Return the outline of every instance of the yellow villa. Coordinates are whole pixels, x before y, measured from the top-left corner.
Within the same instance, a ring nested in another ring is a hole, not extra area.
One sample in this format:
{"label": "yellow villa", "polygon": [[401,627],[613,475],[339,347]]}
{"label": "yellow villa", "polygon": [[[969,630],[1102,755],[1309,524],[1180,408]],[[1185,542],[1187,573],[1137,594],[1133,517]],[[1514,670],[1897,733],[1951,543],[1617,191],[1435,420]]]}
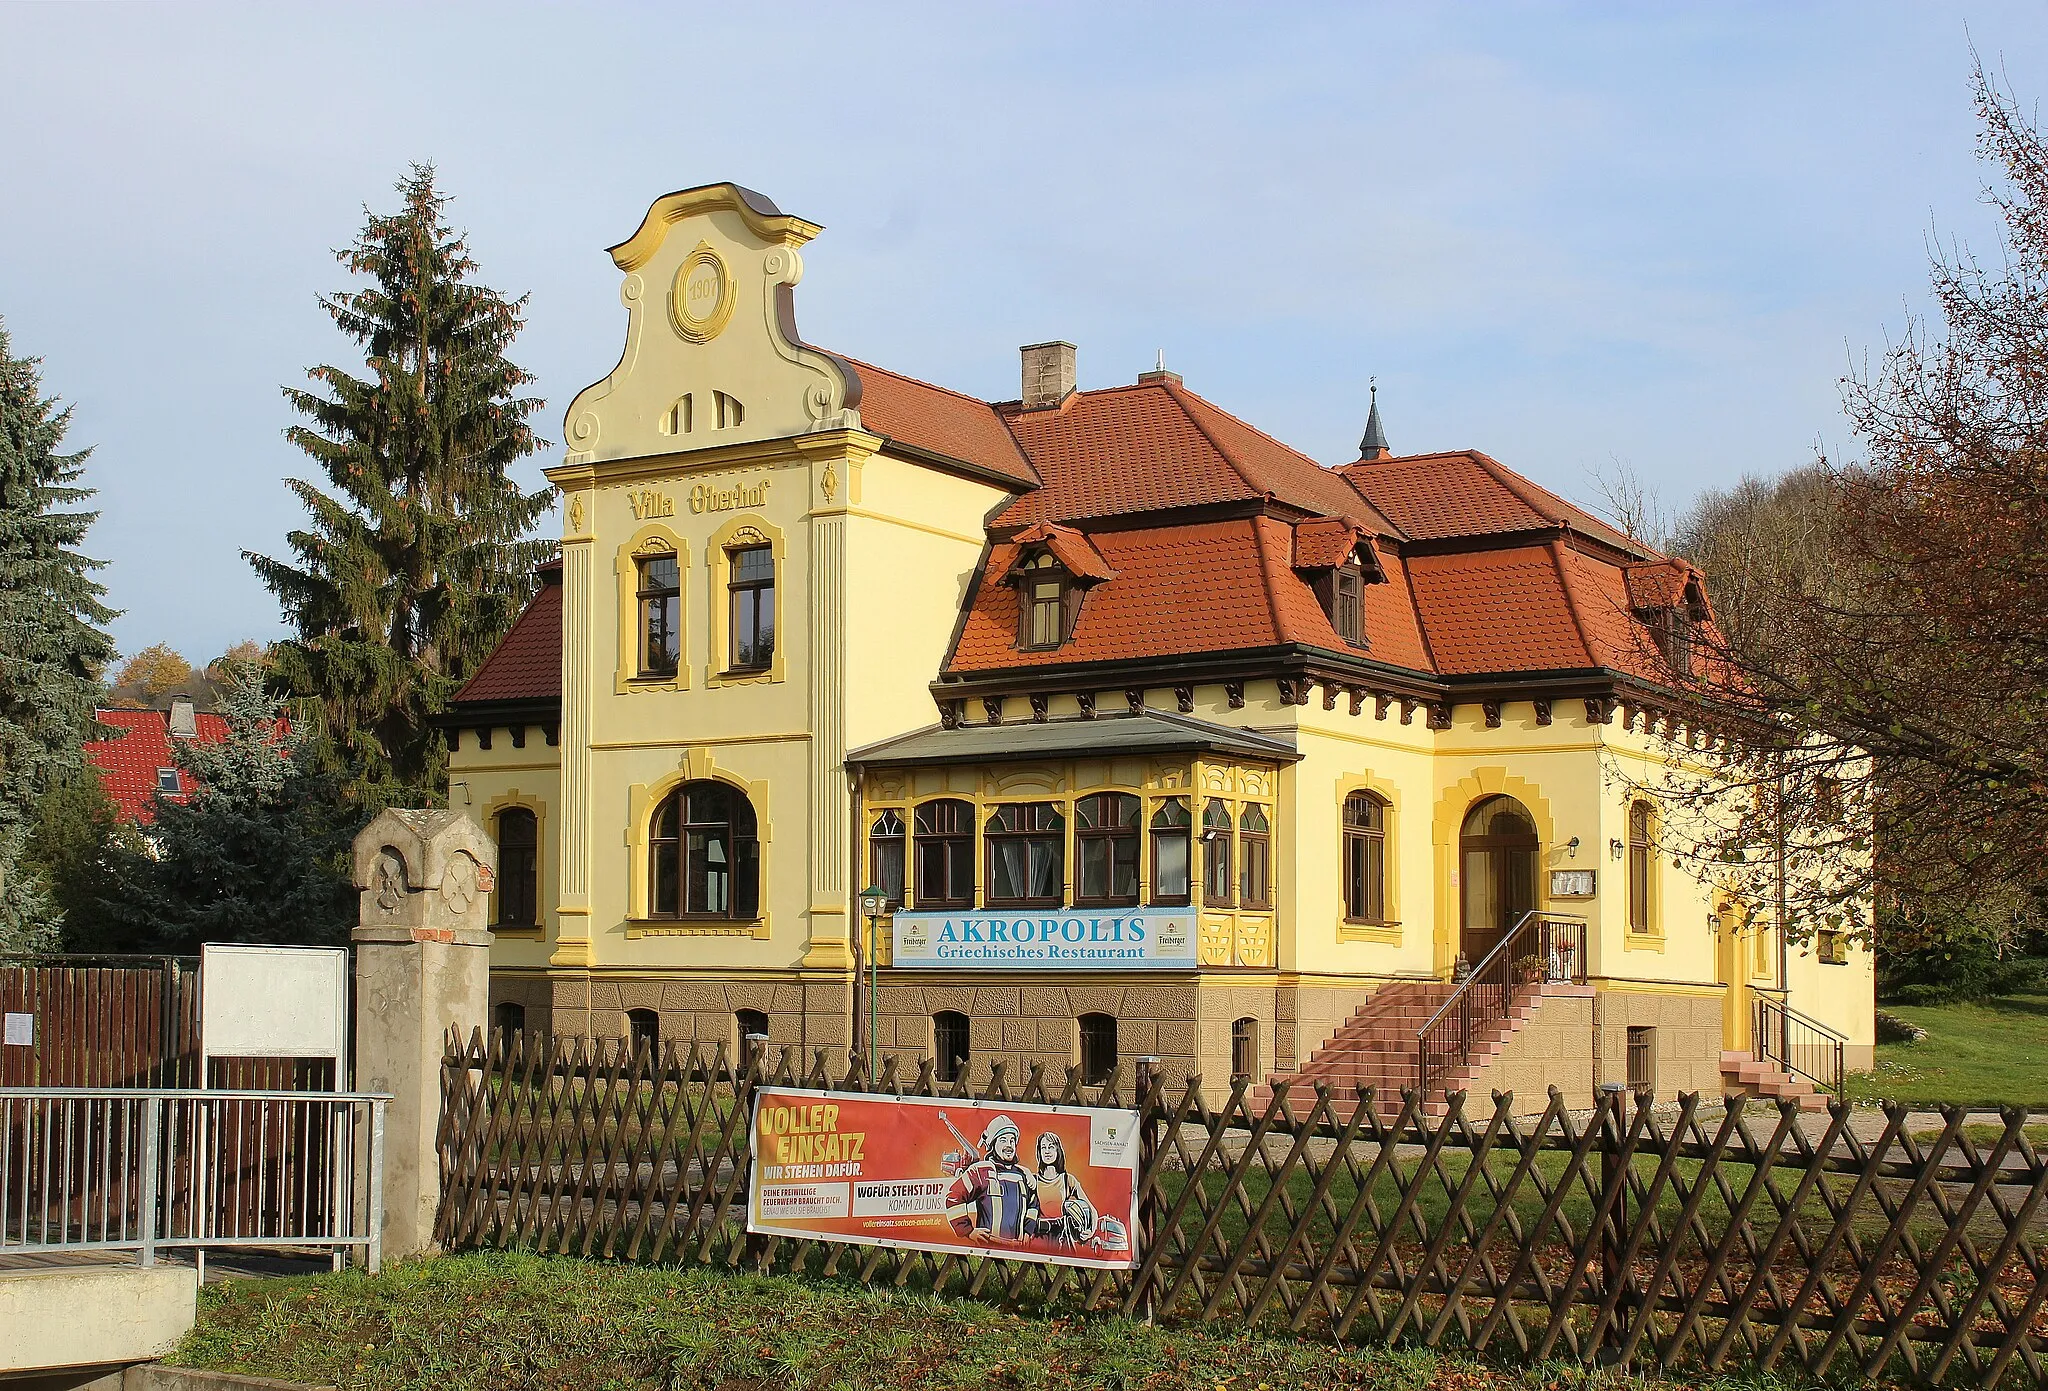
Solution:
{"label": "yellow villa", "polygon": [[[1698,576],[1475,451],[1393,455],[1373,407],[1359,459],[1327,468],[1213,405],[1165,370],[1097,391],[1076,389],[1076,349],[1060,341],[1024,347],[1018,399],[988,403],[805,344],[792,311],[805,246],[822,230],[742,188],[720,184],[662,196],[614,257],[627,324],[619,364],[570,404],[554,482],[563,497],[563,544],[535,599],[449,712],[451,805],[474,814],[500,843],[491,985],[498,1023],[648,1041],[874,1052],[949,1081],[1078,1065],[1091,1080],[1149,1054],[1171,1075],[1513,1091],[1535,1106],[1552,1083],[1583,1104],[1597,1085],[1798,1093],[1870,1062],[1873,964],[1860,944],[1783,941],[1766,914],[1722,899],[1661,850],[1652,772],[1670,747],[1649,725],[1681,717],[1672,673],[1710,613]],[[868,887],[883,901],[870,939],[861,906]]]}

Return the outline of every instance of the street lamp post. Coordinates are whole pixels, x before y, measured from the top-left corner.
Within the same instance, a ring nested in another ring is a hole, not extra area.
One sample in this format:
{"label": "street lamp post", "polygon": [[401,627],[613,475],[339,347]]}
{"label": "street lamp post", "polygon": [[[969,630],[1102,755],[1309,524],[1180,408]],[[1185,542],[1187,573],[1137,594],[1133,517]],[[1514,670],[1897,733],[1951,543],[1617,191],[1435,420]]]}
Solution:
{"label": "street lamp post", "polygon": [[875,1079],[878,1064],[875,1037],[877,980],[876,962],[878,945],[877,921],[888,907],[888,895],[883,889],[871,885],[859,894],[860,905],[868,925],[864,956],[867,978],[867,1005],[865,1034],[867,1046],[867,1064],[870,1087]]}

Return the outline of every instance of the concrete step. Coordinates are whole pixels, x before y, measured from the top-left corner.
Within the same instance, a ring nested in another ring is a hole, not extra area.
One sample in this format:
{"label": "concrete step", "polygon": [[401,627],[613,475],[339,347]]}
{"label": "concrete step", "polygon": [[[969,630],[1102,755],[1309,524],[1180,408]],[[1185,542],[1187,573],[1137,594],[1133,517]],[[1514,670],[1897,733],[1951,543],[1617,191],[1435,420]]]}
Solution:
{"label": "concrete step", "polygon": [[1720,1058],[1724,1086],[1731,1092],[1777,1100],[1794,1100],[1803,1111],[1825,1111],[1829,1098],[1804,1080],[1792,1077],[1772,1064],[1743,1052],[1724,1052]]}

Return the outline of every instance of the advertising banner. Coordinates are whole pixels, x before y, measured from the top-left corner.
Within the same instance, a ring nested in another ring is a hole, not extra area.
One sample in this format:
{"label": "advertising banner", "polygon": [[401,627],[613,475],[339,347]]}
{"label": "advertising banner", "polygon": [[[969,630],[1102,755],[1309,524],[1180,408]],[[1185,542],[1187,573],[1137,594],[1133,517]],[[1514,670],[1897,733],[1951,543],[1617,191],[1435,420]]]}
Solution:
{"label": "advertising banner", "polygon": [[755,1233],[1115,1269],[1131,1269],[1140,1133],[1136,1111],[1005,1102],[868,1095],[763,1086],[754,1091],[747,1231]]}
{"label": "advertising banner", "polygon": [[1163,970],[1196,968],[1196,915],[1191,908],[1133,908],[1123,909],[1072,909],[1034,913],[981,910],[902,910],[893,915],[893,966],[902,968],[991,969]]}

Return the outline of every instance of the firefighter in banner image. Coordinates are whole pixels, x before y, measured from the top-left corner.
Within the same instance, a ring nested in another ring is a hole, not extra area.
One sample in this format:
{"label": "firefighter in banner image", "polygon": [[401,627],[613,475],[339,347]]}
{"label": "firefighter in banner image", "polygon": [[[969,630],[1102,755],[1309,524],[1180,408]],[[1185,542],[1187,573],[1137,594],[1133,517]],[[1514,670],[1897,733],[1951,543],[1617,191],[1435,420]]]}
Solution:
{"label": "firefighter in banner image", "polygon": [[1033,1178],[1019,1161],[1020,1128],[1006,1115],[999,1115],[989,1122],[976,1149],[980,1154],[956,1173],[947,1196],[947,1217],[960,1236],[993,1244],[1020,1244],[1032,1234],[1026,1220],[1034,1197]]}
{"label": "firefighter in banner image", "polygon": [[1067,1250],[1091,1241],[1096,1235],[1097,1215],[1078,1179],[1068,1171],[1063,1143],[1058,1135],[1050,1131],[1039,1134],[1036,1144],[1037,1167],[1033,1174],[1032,1208],[1026,1219],[1026,1230]]}

